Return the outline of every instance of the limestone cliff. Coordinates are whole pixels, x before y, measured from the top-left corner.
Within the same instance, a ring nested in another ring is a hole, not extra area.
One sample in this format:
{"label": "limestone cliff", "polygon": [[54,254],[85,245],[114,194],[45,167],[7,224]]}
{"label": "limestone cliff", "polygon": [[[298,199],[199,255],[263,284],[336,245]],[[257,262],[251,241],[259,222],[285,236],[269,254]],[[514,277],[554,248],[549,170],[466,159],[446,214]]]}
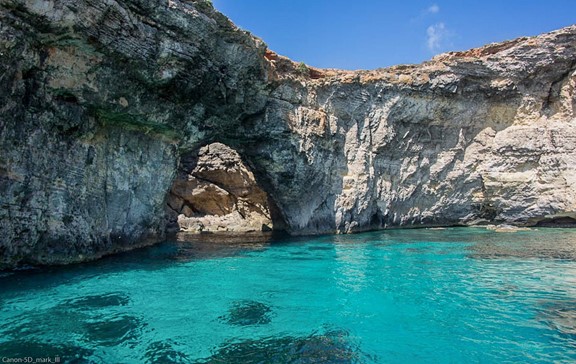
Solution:
{"label": "limestone cliff", "polygon": [[0,5],[0,265],[64,263],[89,259],[161,240],[166,230],[165,208],[186,158],[210,143],[221,142],[236,150],[277,209],[272,221],[292,233],[350,232],[394,226],[423,226],[503,222],[525,225],[562,218],[563,223],[576,217],[576,134],[575,105],[576,27],[463,52],[442,55],[420,65],[354,72],[306,68],[269,51],[261,41],[236,27],[204,1],[156,0],[1,0]]}
{"label": "limestone cliff", "polygon": [[247,117],[262,110],[266,104],[264,45],[233,25],[204,2],[128,1],[3,1],[1,5],[0,69],[0,152],[0,261],[6,265],[21,263],[63,263],[83,260],[157,241],[164,236],[166,198],[177,170],[181,153],[198,148],[236,128]]}
{"label": "limestone cliff", "polygon": [[[350,72],[311,69],[304,77],[295,77],[299,67],[286,59],[272,55],[276,78],[264,119],[278,125],[285,120],[291,137],[284,141],[270,140],[266,149],[284,143],[283,150],[297,150],[298,155],[284,153],[268,159],[258,170],[273,171],[272,179],[281,191],[278,195],[290,199],[278,201],[290,227],[299,232],[331,231],[348,232],[396,226],[426,226],[501,222],[526,225],[562,217],[576,218],[576,122],[575,118],[576,54],[576,27],[572,26],[549,34],[491,45],[466,52],[443,54],[424,64],[369,71]],[[299,198],[299,186],[311,186],[310,195]],[[290,166],[281,172],[276,171],[279,166]],[[284,183],[275,178],[281,174]]]}

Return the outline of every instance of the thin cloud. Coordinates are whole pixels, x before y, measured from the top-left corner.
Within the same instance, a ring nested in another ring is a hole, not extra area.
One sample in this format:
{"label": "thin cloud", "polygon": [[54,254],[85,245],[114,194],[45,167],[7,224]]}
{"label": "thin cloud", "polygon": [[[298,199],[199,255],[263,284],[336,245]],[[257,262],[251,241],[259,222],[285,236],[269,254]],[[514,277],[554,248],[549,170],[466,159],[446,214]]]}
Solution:
{"label": "thin cloud", "polygon": [[428,27],[427,30],[427,38],[426,43],[427,47],[430,51],[434,53],[438,53],[444,50],[449,45],[449,41],[453,34],[446,26],[443,22],[439,22]]}
{"label": "thin cloud", "polygon": [[436,4],[434,4],[427,8],[427,13],[432,14],[436,14],[440,11],[440,7]]}
{"label": "thin cloud", "polygon": [[434,16],[440,12],[440,8],[437,4],[433,4],[428,7],[424,9],[422,9],[418,15],[410,19],[411,24],[412,23],[418,23],[430,16]]}

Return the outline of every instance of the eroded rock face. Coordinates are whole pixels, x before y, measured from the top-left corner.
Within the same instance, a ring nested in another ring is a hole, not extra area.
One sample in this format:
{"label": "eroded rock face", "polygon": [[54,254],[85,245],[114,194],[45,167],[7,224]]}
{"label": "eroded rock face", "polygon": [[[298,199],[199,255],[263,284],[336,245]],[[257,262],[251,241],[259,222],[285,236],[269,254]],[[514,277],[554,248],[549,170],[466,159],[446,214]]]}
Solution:
{"label": "eroded rock face", "polygon": [[181,163],[181,168],[178,175],[173,184],[168,199],[168,214],[172,224],[177,230],[189,232],[239,232],[272,231],[273,224],[269,204],[269,197],[258,185],[252,173],[245,165],[238,154],[232,149],[221,143],[213,143],[200,149],[198,155],[188,156],[187,163]]}
{"label": "eroded rock face", "polygon": [[296,77],[297,66],[287,60],[278,58],[274,61],[278,79],[264,120],[286,120],[291,139],[271,140],[259,150],[273,149],[272,145],[283,146],[273,156],[262,159],[257,150],[253,158],[263,165],[256,169],[267,172],[280,191],[278,202],[294,231],[311,233],[322,231],[350,232],[394,226],[427,226],[497,222],[520,225],[532,224],[545,217],[573,216],[576,206],[575,181],[576,125],[574,117],[576,74],[576,26],[538,37],[522,39],[466,52],[441,55],[429,62],[416,66],[400,66],[382,70],[354,72],[323,70],[323,77]]}
{"label": "eroded rock face", "polygon": [[204,2],[174,1],[7,1],[0,2],[0,109],[0,265],[65,263],[84,260],[158,241],[164,235],[166,197],[176,173],[180,152],[204,145],[207,139],[236,129],[243,119],[262,110],[267,97],[262,91],[265,80],[264,44],[238,29]]}
{"label": "eroded rock face", "polygon": [[[7,0],[0,3],[0,110],[0,263],[3,267],[26,263],[64,263],[84,260],[160,240],[166,229],[165,208],[173,182],[187,155],[197,153],[201,146],[220,141],[238,152],[268,196],[276,202],[281,219],[290,233],[343,233],[396,226],[429,226],[490,222],[524,225],[576,216],[576,96],[576,27],[463,52],[441,55],[421,65],[355,72],[306,68],[267,50],[262,42],[236,27],[204,1],[129,0],[98,2],[83,0],[43,1]],[[233,199],[216,186],[199,181],[197,187],[204,195],[203,208],[228,216]],[[215,178],[233,178],[217,172]]]}

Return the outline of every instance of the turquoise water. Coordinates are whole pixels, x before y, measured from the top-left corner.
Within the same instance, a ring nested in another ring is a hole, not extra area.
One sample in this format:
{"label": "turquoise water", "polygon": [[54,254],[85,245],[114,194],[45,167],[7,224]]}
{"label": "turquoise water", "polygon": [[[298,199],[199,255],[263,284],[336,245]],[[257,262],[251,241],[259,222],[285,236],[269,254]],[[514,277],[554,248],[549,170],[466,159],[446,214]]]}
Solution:
{"label": "turquoise water", "polygon": [[61,362],[126,363],[481,363],[525,362],[536,363],[567,363],[576,361],[576,231],[563,229],[508,233],[498,233],[480,229],[457,228],[441,230],[402,230],[353,235],[276,240],[238,245],[216,241],[171,242],[82,265],[0,274],[0,358],[60,358]]}

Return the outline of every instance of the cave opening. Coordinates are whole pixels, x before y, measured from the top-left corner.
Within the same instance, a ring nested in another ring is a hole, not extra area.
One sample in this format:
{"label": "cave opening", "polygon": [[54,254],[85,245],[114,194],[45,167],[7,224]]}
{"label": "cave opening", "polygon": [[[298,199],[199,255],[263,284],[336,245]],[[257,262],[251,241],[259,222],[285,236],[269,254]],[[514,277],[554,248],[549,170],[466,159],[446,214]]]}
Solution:
{"label": "cave opening", "polygon": [[168,194],[166,207],[168,232],[209,233],[241,233],[283,231],[285,224],[277,206],[267,192],[259,185],[253,172],[243,160],[237,151],[222,143],[212,143],[196,150],[182,155],[176,177]]}
{"label": "cave opening", "polygon": [[559,217],[546,218],[541,220],[537,222],[536,227],[542,227],[565,228],[576,228],[576,218],[569,216],[557,216]]}

